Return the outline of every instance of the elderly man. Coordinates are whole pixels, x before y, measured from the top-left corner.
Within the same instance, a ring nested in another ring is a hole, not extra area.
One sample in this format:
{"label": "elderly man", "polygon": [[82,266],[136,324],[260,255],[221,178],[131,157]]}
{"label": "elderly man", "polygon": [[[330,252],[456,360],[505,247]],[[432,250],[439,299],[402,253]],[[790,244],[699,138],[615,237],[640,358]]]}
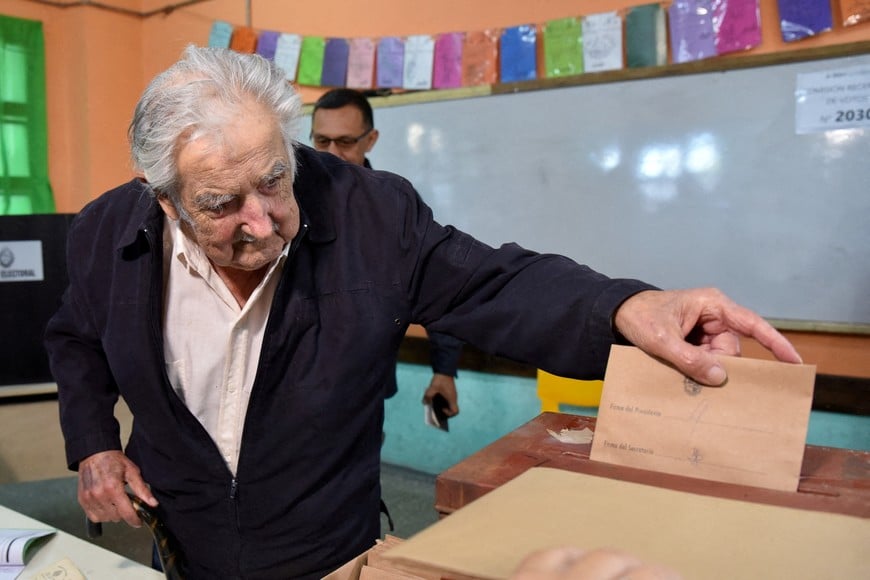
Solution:
{"label": "elderly man", "polygon": [[[482,349],[577,378],[601,376],[611,343],[626,341],[666,360],[698,381],[716,386],[727,378],[715,355],[739,352],[738,333],[755,337],[783,361],[801,360],[789,342],[759,317],[714,290],[659,291],[642,282],[608,278],[561,256],[535,254],[510,243],[495,250],[458,230],[438,224],[408,181],[394,175],[369,171],[298,144],[294,139],[301,104],[279,69],[258,56],[190,46],[181,60],[152,81],[137,104],[130,131],[133,162],[141,177],[104,194],[84,208],[71,226],[68,245],[70,284],[61,307],[49,324],[46,342],[58,392],[69,466],[79,471],[79,500],[90,520],[139,522],[124,486],[156,508],[182,550],[188,578],[318,578],[370,546],[379,535],[379,458],[383,413],[381,393],[408,323],[415,322],[462,339]],[[113,408],[120,393],[134,415],[133,432],[123,452]]]}

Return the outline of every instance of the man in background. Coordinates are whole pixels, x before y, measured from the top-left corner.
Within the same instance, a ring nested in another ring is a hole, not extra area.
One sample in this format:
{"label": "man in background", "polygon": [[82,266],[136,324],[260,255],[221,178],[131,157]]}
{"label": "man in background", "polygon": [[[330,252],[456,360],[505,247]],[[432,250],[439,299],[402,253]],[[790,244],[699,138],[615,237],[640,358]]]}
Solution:
{"label": "man in background", "polygon": [[[366,154],[373,150],[380,133],[374,128],[372,107],[364,95],[354,89],[338,88],[324,93],[314,105],[311,124],[311,140],[316,150],[328,152],[356,165],[372,168]],[[436,395],[441,395],[446,402],[445,414],[449,417],[459,413],[458,398],[455,379],[463,342],[449,335],[427,330],[430,346],[430,355],[433,377],[423,396],[423,404],[432,404]],[[391,397],[398,391],[394,374],[390,384],[385,386],[385,398]]]}

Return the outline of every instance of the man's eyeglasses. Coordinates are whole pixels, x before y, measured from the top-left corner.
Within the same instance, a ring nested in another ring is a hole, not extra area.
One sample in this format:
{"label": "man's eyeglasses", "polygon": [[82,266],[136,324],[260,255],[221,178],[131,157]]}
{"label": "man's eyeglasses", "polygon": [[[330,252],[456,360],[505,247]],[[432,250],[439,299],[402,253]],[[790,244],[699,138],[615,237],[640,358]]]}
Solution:
{"label": "man's eyeglasses", "polygon": [[361,140],[367,136],[373,131],[373,126],[360,135],[355,137],[347,136],[332,138],[319,134],[312,134],[310,137],[316,149],[324,150],[328,148],[331,143],[335,143],[337,147],[344,149],[349,148],[355,145]]}

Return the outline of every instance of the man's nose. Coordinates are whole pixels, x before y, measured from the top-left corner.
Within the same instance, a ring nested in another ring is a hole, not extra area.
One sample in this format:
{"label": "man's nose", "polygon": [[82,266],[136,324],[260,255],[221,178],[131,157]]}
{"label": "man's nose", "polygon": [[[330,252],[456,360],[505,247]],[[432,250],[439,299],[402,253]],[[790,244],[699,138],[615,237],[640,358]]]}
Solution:
{"label": "man's nose", "polygon": [[271,234],[274,230],[273,221],[271,214],[271,204],[270,200],[258,194],[255,194],[246,196],[242,214],[243,220],[242,227],[242,231],[257,238],[262,238]]}
{"label": "man's nose", "polygon": [[336,156],[343,158],[342,150],[335,141],[330,141],[326,151]]}

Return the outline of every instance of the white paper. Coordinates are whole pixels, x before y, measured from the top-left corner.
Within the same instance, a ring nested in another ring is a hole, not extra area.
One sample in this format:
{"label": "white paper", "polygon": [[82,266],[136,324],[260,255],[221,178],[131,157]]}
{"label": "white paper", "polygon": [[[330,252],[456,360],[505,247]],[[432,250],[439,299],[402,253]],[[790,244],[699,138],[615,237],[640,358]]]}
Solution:
{"label": "white paper", "polygon": [[802,73],[797,75],[795,95],[796,102],[795,113],[796,134],[803,134],[836,130],[870,127],[870,65],[852,67],[813,73]]}
{"label": "white paper", "polygon": [[31,580],[86,580],[83,574],[69,558],[65,558],[41,570]]}
{"label": "white paper", "polygon": [[0,282],[40,281],[44,279],[42,247],[42,242],[38,240],[31,240],[27,241],[0,241]]}
{"label": "white paper", "polygon": [[27,552],[35,540],[55,533],[54,529],[43,529],[39,530],[29,529],[0,529],[0,580],[15,580],[25,567]]}
{"label": "white paper", "polygon": [[408,36],[405,45],[405,54],[403,74],[403,88],[411,90],[429,90],[432,86],[432,81],[435,43],[431,36],[426,35]]}
{"label": "white paper", "polygon": [[588,444],[592,442],[593,438],[593,433],[591,429],[587,428],[580,430],[574,430],[566,428],[557,433],[550,429],[546,429],[550,435],[562,443],[573,444]]}
{"label": "white paper", "polygon": [[584,61],[583,72],[596,72],[608,70],[618,70],[623,68],[622,29],[622,21],[615,11],[605,13],[593,14],[585,16],[582,21],[582,32]]}
{"label": "white paper", "polygon": [[293,81],[296,79],[298,63],[301,51],[302,37],[296,34],[285,34],[280,35],[276,44],[276,51],[274,57],[275,64],[285,71],[286,80]]}

